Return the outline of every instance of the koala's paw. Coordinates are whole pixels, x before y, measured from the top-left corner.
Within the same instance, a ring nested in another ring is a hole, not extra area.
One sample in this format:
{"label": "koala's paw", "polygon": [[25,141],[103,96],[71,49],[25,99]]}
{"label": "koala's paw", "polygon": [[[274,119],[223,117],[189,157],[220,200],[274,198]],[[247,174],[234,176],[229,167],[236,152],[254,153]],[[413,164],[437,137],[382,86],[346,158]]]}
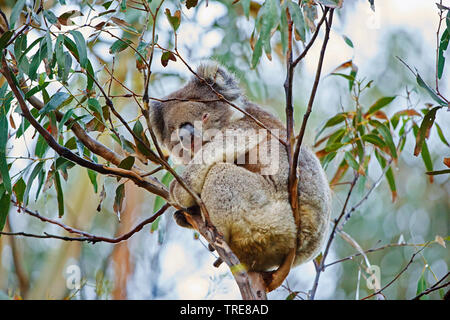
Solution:
{"label": "koala's paw", "polygon": [[[182,210],[177,210],[174,214],[173,216],[176,223],[180,226],[186,228],[193,228],[187,220],[184,213],[183,214]],[[200,211],[198,207],[196,206],[197,207],[192,207],[187,209],[187,213],[191,214],[192,215],[200,214]]]}

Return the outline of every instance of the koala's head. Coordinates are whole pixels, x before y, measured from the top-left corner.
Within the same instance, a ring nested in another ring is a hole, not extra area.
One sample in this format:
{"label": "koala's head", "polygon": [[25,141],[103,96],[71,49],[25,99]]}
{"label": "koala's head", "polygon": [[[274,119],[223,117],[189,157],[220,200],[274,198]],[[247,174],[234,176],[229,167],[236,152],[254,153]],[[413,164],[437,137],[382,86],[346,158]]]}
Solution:
{"label": "koala's head", "polygon": [[207,62],[200,65],[196,72],[199,77],[205,80],[207,84],[194,75],[190,81],[182,88],[163,98],[163,102],[152,102],[150,110],[150,121],[153,129],[160,143],[174,155],[179,157],[180,147],[192,157],[194,152],[194,142],[201,145],[210,140],[216,132],[227,127],[230,123],[244,117],[242,113],[219,99],[211,87],[229,101],[242,107],[243,96],[238,83],[231,73],[215,62]]}

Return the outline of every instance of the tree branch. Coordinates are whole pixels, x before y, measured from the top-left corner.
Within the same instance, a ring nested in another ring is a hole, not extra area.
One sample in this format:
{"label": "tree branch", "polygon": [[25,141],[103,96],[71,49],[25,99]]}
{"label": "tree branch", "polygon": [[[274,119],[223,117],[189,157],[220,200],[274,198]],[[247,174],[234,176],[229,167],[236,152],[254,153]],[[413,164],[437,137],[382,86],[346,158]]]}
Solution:
{"label": "tree branch", "polygon": [[102,242],[111,243],[117,243],[128,240],[133,235],[141,230],[144,226],[153,222],[160,216],[171,206],[167,203],[153,215],[149,218],[144,220],[131,230],[123,235],[114,238],[110,238],[96,235],[83,231],[74,228],[66,225],[61,222],[45,217],[36,212],[32,211],[27,208],[23,207],[15,201],[11,201],[15,206],[29,215],[38,219],[46,223],[54,224],[70,233],[79,235],[82,237],[68,237],[55,235],[47,233],[43,235],[31,234],[23,232],[15,232],[17,233],[10,232],[0,233],[5,235],[20,236],[40,238],[53,238],[68,241],[84,241],[92,243]]}
{"label": "tree branch", "polygon": [[18,88],[12,77],[11,72],[3,55],[1,72],[5,77],[18,102],[24,117],[28,120],[33,127],[39,132],[46,141],[50,147],[56,151],[61,156],[80,165],[81,166],[93,170],[102,174],[117,176],[130,179],[136,184],[155,194],[160,196],[167,200],[169,199],[169,194],[166,188],[161,185],[156,185],[148,181],[141,177],[136,173],[132,171],[119,168],[106,167],[106,166],[91,162],[75,154],[68,149],[58,144],[51,134],[47,130],[43,128],[30,112],[27,106],[22,93]]}
{"label": "tree branch", "polygon": [[411,258],[407,264],[389,283],[379,290],[370,295],[369,295],[361,299],[364,300],[365,300],[370,298],[379,294],[384,290],[394,283],[403,273],[407,270],[414,260],[415,256],[418,254],[428,246],[424,246],[413,254]]}

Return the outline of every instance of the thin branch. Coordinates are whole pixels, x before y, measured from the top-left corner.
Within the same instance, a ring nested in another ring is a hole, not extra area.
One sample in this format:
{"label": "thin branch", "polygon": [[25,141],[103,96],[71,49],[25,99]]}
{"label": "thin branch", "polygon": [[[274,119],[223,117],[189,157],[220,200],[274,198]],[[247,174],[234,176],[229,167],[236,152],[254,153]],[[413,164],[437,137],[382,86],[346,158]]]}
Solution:
{"label": "thin branch", "polygon": [[382,288],[371,294],[361,299],[364,300],[368,299],[379,294],[384,290],[394,283],[409,267],[413,262],[417,254],[418,254],[428,246],[426,245],[414,253],[411,258],[407,264],[391,281]]}
{"label": "thin branch", "polygon": [[[395,247],[414,247],[423,246],[426,244],[419,244],[399,243],[393,243],[385,245],[379,247],[370,249],[363,251],[365,254],[383,250],[388,248]],[[360,256],[363,254],[360,252],[354,254],[338,260],[332,262],[323,266],[324,270],[325,269],[331,266],[345,261],[352,260],[356,257]]]}
{"label": "thin branch", "polygon": [[123,235],[114,238],[110,238],[96,235],[83,231],[74,228],[66,225],[61,222],[45,217],[20,205],[14,201],[12,202],[15,206],[29,215],[34,217],[44,222],[56,225],[70,233],[79,235],[82,237],[71,237],[59,236],[47,233],[43,235],[30,234],[25,232],[9,233],[0,233],[7,235],[16,235],[28,237],[43,238],[53,238],[68,241],[84,241],[92,243],[102,242],[111,243],[117,243],[128,240],[133,235],[141,230],[144,226],[153,222],[160,216],[171,206],[167,203],[153,215],[149,218],[144,220],[131,230]]}
{"label": "thin branch", "polygon": [[320,54],[319,61],[317,68],[315,79],[306,111],[304,115],[301,127],[295,148],[293,162],[293,166],[290,173],[290,178],[296,176],[296,167],[297,169],[299,155],[308,120],[311,113],[317,90],[320,80],[324,57],[328,42],[332,24],[333,20],[334,9],[329,9],[329,18],[326,27],[325,35]]}
{"label": "thin branch", "polygon": [[442,282],[450,275],[450,272],[447,273],[447,274],[434,284],[434,285],[427,289],[422,292],[412,299],[413,300],[418,300],[423,296],[427,295],[433,292],[441,289],[445,287],[450,285],[450,281],[447,282],[441,285],[438,285]]}
{"label": "thin branch", "polygon": [[295,59],[293,63],[292,62],[294,69],[300,61],[304,58],[314,43],[319,33],[321,27],[323,23],[326,19],[327,14],[330,8],[326,7],[321,18],[316,27],[316,29],[310,40],[300,55]]}
{"label": "thin branch", "polygon": [[320,263],[316,269],[316,274],[309,298],[313,300],[315,296],[319,282],[321,274],[324,270],[325,261],[328,255],[331,244],[333,241],[339,224],[341,220],[344,216],[349,200],[357,181],[360,175],[356,173],[348,192],[346,199],[340,214],[338,218],[334,220],[334,225],[330,235],[322,258]]}

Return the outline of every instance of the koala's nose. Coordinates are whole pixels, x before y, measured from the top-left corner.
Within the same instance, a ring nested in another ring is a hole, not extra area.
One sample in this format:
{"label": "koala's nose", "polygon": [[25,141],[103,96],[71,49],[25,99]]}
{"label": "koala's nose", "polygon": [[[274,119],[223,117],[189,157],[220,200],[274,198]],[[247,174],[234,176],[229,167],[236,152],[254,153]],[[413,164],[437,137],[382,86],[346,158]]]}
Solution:
{"label": "koala's nose", "polygon": [[195,140],[200,138],[201,140],[201,135],[199,131],[190,123],[186,123],[182,125],[181,125],[178,131],[178,136],[182,146],[187,150],[191,150]]}

